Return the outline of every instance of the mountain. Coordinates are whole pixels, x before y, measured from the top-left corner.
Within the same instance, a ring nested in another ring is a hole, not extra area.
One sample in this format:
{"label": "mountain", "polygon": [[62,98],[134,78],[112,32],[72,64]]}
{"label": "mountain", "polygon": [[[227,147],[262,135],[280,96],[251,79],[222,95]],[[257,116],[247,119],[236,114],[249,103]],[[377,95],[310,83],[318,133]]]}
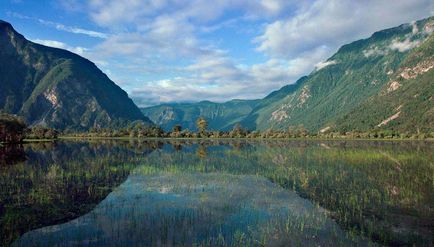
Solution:
{"label": "mountain", "polygon": [[308,75],[301,78],[296,82],[271,93],[263,99],[243,102],[244,104],[202,102],[194,104],[168,104],[142,109],[145,114],[166,129],[170,129],[174,124],[182,124],[184,128],[193,129],[196,117],[203,116],[210,122],[209,129],[227,130],[237,122],[251,130],[265,130],[270,128],[284,130],[293,127],[303,126],[313,132],[342,131],[395,130],[400,132],[417,133],[432,133],[434,129],[434,75],[433,39],[434,23],[434,16],[426,19],[377,32],[370,37],[342,46],[337,52]]}
{"label": "mountain", "polygon": [[124,91],[113,82],[93,63],[86,59],[65,50],[43,46],[26,40],[21,34],[17,33],[9,23],[0,20],[0,79],[0,112],[15,114],[23,116],[29,125],[42,125],[58,129],[86,130],[92,127],[109,127],[120,126],[133,121],[142,121],[149,125],[153,123],[145,117]]}
{"label": "mountain", "polygon": [[269,128],[278,129],[286,129],[291,126],[297,126],[302,125],[310,131],[319,131],[324,132],[330,130],[348,131],[355,130],[390,129],[415,133],[420,131],[433,132],[434,106],[433,97],[434,93],[433,70],[434,65],[433,46],[434,16],[423,20],[374,33],[371,37],[342,46],[336,53],[309,75],[301,79],[289,90],[285,87],[261,100],[258,106],[240,123],[250,129],[264,130]]}
{"label": "mountain", "polygon": [[182,103],[164,104],[146,108],[142,108],[142,112],[154,122],[159,125],[165,130],[168,131],[172,129],[174,125],[179,124],[181,125],[183,129],[196,130],[196,120],[200,117],[204,117],[208,122],[208,128],[212,130],[229,130],[251,112],[254,107],[258,104],[259,100],[232,100],[224,103],[215,103],[208,101],[204,101],[196,103]]}

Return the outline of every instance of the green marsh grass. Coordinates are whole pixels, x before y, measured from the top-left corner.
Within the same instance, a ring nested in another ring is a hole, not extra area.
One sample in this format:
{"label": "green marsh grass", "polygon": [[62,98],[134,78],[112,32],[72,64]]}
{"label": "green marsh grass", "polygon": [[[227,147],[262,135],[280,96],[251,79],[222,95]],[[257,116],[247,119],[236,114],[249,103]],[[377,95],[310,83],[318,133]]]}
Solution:
{"label": "green marsh grass", "polygon": [[[152,241],[169,238],[174,221],[179,229],[191,229],[197,232],[196,224],[200,224],[204,217],[216,217],[212,202],[217,199],[210,178],[214,176],[233,179],[221,179],[219,186],[228,187],[228,196],[238,197],[244,194],[235,189],[231,192],[231,185],[236,178],[248,176],[267,180],[289,192],[294,192],[310,201],[318,210],[325,210],[320,218],[317,213],[299,218],[289,212],[262,225],[261,229],[255,229],[248,225],[238,229],[225,227],[194,242],[186,232],[181,232],[186,236],[177,238],[178,244],[186,243],[196,246],[207,246],[215,244],[222,246],[262,246],[290,243],[295,247],[308,243],[322,243],[327,246],[328,241],[338,241],[331,234],[326,237],[319,226],[331,218],[342,228],[348,241],[356,241],[361,238],[371,240],[383,245],[428,245],[433,242],[434,212],[432,201],[434,197],[433,183],[434,165],[433,142],[337,141],[217,140],[82,140],[24,144],[27,160],[13,165],[0,167],[1,200],[4,206],[0,210],[1,235],[5,237],[2,243],[7,244],[25,232],[35,228],[65,222],[91,211],[110,193],[117,194],[117,187],[134,177],[153,178],[172,176],[183,179],[171,182],[170,193],[200,194],[197,200],[207,207],[191,211],[178,210],[168,215],[161,211],[155,215],[146,215],[149,224],[159,224],[161,235],[151,231]],[[144,223],[132,220],[130,227],[134,229]],[[130,232],[132,240],[140,232],[140,229]],[[235,205],[229,204],[223,210],[234,210]],[[153,187],[143,188],[143,193],[148,193]],[[335,244],[345,246],[350,242],[335,242]],[[344,233],[335,231],[336,236]],[[207,193],[200,192],[206,187]],[[138,193],[137,201],[142,194]]]}

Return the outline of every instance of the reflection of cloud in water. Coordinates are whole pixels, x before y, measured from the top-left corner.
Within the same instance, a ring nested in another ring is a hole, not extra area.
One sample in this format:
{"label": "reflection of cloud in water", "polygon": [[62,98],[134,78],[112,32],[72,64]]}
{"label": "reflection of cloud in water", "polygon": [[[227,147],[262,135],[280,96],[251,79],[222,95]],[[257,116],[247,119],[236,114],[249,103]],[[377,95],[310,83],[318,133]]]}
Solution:
{"label": "reflection of cloud in water", "polygon": [[115,190],[90,213],[67,223],[35,230],[26,234],[15,243],[16,247],[33,245],[42,246],[53,245],[70,246],[86,244],[93,246],[145,245],[150,246],[168,246],[177,245],[188,246],[197,243],[207,245],[259,245],[264,242],[267,246],[308,245],[368,245],[357,237],[351,239],[335,222],[328,217],[326,212],[309,201],[300,197],[295,193],[282,188],[261,177],[249,176],[238,176],[213,173],[215,174],[189,174],[145,176],[138,174],[130,176],[127,181]]}

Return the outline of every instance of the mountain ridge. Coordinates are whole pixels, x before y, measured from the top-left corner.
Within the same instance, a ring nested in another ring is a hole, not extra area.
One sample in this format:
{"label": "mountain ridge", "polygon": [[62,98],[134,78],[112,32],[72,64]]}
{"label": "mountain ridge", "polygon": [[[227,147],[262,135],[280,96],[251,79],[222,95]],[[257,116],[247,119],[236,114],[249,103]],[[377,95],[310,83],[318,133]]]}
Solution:
{"label": "mountain ridge", "polygon": [[87,130],[91,128],[99,128],[123,126],[130,122],[141,121],[149,125],[154,124],[143,115],[138,108],[123,90],[112,81],[91,61],[71,52],[61,49],[49,47],[28,41],[25,37],[17,32],[10,23],[0,20],[0,44],[3,48],[0,52],[0,58],[4,61],[9,61],[0,65],[1,78],[0,89],[0,110],[5,113],[16,114],[24,117],[27,123],[31,125],[41,125],[62,130],[66,129],[75,130]]}
{"label": "mountain ridge", "polygon": [[183,129],[196,130],[196,120],[200,117],[207,118],[209,129],[220,130],[229,130],[255,107],[258,100],[245,100],[235,99],[230,101],[222,103],[217,103],[209,101],[203,101],[195,103],[167,103],[151,107],[142,108],[142,112],[154,122],[162,127],[164,130],[169,131],[176,125],[181,125]]}

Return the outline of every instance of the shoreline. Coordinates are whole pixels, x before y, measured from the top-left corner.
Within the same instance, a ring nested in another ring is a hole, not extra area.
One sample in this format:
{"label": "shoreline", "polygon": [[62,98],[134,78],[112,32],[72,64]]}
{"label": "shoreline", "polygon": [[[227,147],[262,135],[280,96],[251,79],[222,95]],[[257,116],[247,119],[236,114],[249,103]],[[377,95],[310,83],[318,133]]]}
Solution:
{"label": "shoreline", "polygon": [[179,138],[169,137],[146,137],[142,138],[136,137],[103,137],[99,136],[87,137],[61,136],[56,139],[24,139],[22,143],[41,142],[50,142],[58,140],[167,140],[171,141],[182,140],[241,140],[255,140],[260,141],[264,140],[269,141],[269,140],[288,141],[424,141],[433,142],[434,138],[419,139],[403,138],[340,138],[283,138],[249,138],[245,137],[235,138],[228,138],[230,137],[220,138],[201,137],[187,138],[183,137]]}

